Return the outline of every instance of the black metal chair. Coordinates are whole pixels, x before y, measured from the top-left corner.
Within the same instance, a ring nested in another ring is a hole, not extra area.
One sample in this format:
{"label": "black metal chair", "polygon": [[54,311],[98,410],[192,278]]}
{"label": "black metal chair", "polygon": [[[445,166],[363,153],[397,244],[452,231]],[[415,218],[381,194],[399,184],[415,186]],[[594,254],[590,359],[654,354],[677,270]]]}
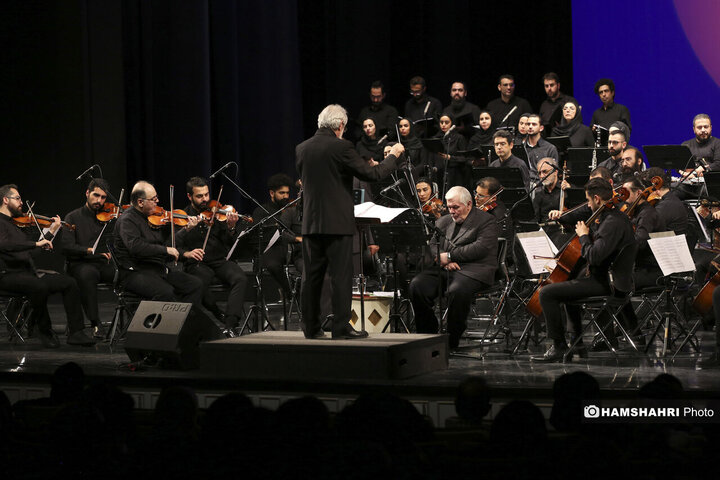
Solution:
{"label": "black metal chair", "polygon": [[115,345],[118,341],[124,337],[128,327],[132,318],[132,314],[143,299],[139,295],[125,291],[120,281],[120,268],[117,262],[115,254],[114,246],[108,242],[107,247],[110,254],[112,263],[115,269],[115,273],[112,284],[112,289],[117,301],[112,322],[106,337],[106,341],[109,341],[111,346]]}
{"label": "black metal chair", "polygon": [[22,334],[22,330],[25,325],[29,311],[29,301],[26,296],[16,293],[4,291],[0,291],[0,316],[6,324],[9,334],[8,341],[12,342],[17,338],[20,342],[25,343],[25,339]]}
{"label": "black metal chair", "polygon": [[[512,332],[509,324],[510,316],[506,314],[503,316],[510,293],[514,285],[514,278],[511,279],[506,262],[508,249],[508,240],[502,237],[498,237],[498,268],[496,272],[495,281],[493,285],[486,289],[479,292],[476,298],[488,298],[492,302],[493,308],[493,312],[486,328],[483,333],[472,331],[466,331],[465,337],[471,339],[480,337],[479,344],[492,343],[503,333],[508,344],[512,341]],[[496,328],[495,332],[490,335],[491,328]],[[499,324],[502,316],[504,319],[503,323]]]}
{"label": "black metal chair", "polygon": [[[564,363],[572,354],[586,332],[593,326],[613,354],[617,357],[617,351],[605,332],[610,326],[614,325],[636,352],[640,353],[630,335],[622,325],[618,317],[623,308],[631,301],[633,286],[632,274],[638,248],[638,244],[634,242],[622,248],[610,266],[608,273],[611,291],[610,295],[583,298],[566,304],[580,306],[585,312],[593,312],[589,322],[578,334],[563,358]],[[600,325],[599,320],[603,312],[609,315],[610,321],[605,325]]]}

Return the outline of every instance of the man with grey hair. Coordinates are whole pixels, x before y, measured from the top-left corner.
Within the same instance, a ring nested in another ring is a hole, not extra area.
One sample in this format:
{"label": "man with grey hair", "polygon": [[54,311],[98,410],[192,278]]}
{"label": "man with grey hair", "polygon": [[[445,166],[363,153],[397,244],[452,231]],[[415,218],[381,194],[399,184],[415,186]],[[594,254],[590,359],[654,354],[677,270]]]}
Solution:
{"label": "man with grey hair", "polygon": [[301,300],[305,338],[320,338],[324,336],[320,320],[320,298],[324,276],[327,270],[333,286],[332,305],[333,316],[332,339],[349,339],[366,337],[368,333],[355,331],[349,323],[351,316],[352,282],[352,239],[356,230],[354,215],[352,190],[353,176],[365,181],[378,181],[390,175],[397,166],[399,157],[404,153],[404,147],[399,143],[394,145],[382,163],[372,166],[359,156],[350,142],[342,139],[347,123],[347,112],[341,105],[329,105],[318,115],[318,129],[313,137],[296,146],[296,164],[303,186],[303,207],[302,244],[304,265]]}
{"label": "man with grey hair", "polygon": [[[440,243],[440,253],[436,260],[437,266],[423,271],[412,280],[409,287],[410,297],[414,310],[418,333],[437,333],[439,326],[438,320],[433,311],[434,300],[447,288],[447,329],[449,336],[449,348],[456,349],[459,345],[459,340],[466,327],[466,320],[475,295],[493,283],[497,264],[498,229],[494,216],[474,207],[472,196],[466,188],[459,186],[454,186],[445,195],[449,215],[441,216],[436,222],[437,232],[434,237],[434,243]],[[430,245],[432,255],[437,255],[437,246]]]}
{"label": "man with grey hair", "polygon": [[701,165],[693,173],[698,174],[704,170],[703,164],[708,163],[707,169],[713,171],[720,171],[720,139],[712,136],[712,128],[710,116],[706,114],[697,114],[693,120],[693,130],[696,137],[681,143],[689,148],[696,161],[700,162]]}

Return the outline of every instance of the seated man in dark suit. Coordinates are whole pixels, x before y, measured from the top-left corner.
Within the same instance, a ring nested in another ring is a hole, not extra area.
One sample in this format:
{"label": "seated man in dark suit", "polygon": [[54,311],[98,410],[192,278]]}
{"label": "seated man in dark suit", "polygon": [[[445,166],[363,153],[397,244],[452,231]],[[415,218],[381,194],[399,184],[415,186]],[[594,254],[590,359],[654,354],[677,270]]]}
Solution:
{"label": "seated man in dark suit", "polygon": [[444,235],[436,240],[440,242],[440,255],[437,261],[440,268],[427,269],[415,277],[410,284],[410,296],[414,310],[418,333],[438,333],[438,321],[433,311],[434,300],[447,288],[449,345],[451,349],[458,348],[460,338],[466,327],[466,321],[474,296],[481,290],[492,284],[497,266],[498,227],[495,218],[490,214],[474,207],[473,199],[469,191],[463,187],[455,186],[446,193],[447,208],[450,214],[436,220],[436,226]]}

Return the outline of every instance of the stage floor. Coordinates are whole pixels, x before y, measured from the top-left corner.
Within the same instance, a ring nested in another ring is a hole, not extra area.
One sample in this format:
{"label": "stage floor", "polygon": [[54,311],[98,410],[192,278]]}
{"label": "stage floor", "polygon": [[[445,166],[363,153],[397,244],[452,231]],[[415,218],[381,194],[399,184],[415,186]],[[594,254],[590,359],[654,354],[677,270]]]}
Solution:
{"label": "stage floor", "polygon": [[[641,386],[662,373],[669,373],[679,378],[690,398],[707,398],[720,395],[720,370],[702,370],[697,367],[699,354],[682,352],[673,360],[663,360],[652,354],[648,357],[638,357],[623,352],[617,359],[609,353],[591,353],[589,359],[563,364],[540,364],[530,361],[530,355],[543,352],[544,347],[530,344],[530,351],[511,357],[504,351],[504,343],[480,349],[463,349],[460,355],[450,354],[449,368],[403,379],[387,380],[344,377],[331,379],[276,379],[230,378],[206,373],[200,370],[180,371],[152,367],[133,370],[127,367],[129,360],[121,344],[112,347],[104,342],[92,347],[75,347],[66,345],[64,336],[60,334],[61,348],[44,350],[37,339],[31,338],[24,344],[9,344],[4,333],[0,343],[0,389],[4,389],[12,401],[48,394],[51,374],[62,363],[73,361],[82,366],[90,382],[102,382],[116,386],[132,393],[139,408],[152,408],[158,393],[164,386],[182,384],[193,388],[201,396],[200,407],[205,406],[218,396],[230,391],[243,391],[261,404],[264,398],[270,409],[289,397],[311,394],[323,398],[332,410],[340,408],[359,394],[374,391],[392,392],[423,405],[424,412],[440,422],[449,415],[456,386],[464,378],[470,375],[483,375],[492,387],[494,405],[500,405],[514,399],[527,399],[542,405],[552,404],[552,385],[556,378],[565,373],[581,370],[593,375],[601,386],[603,398],[633,398]],[[704,356],[708,354],[714,343],[714,332],[698,332]],[[64,331],[62,309],[55,304],[51,310],[55,331]],[[280,313],[275,309],[271,311],[271,322],[278,326]],[[110,304],[102,306],[103,318],[110,318]],[[298,330],[295,319],[288,324],[289,330]],[[262,362],[253,368],[263,369]]]}

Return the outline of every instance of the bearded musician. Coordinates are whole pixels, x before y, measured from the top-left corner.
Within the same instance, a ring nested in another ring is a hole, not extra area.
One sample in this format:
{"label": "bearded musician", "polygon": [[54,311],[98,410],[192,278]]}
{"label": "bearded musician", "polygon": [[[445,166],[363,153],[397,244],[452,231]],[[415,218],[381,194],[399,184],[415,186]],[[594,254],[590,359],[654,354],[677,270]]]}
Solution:
{"label": "bearded musician", "polygon": [[[545,362],[560,362],[569,348],[565,336],[565,324],[561,310],[561,305],[573,300],[590,296],[605,296],[611,293],[608,275],[609,268],[617,255],[624,247],[635,243],[635,238],[630,221],[626,215],[612,207],[603,211],[598,218],[598,223],[587,224],[583,221],[578,221],[574,229],[580,240],[582,256],[588,264],[587,273],[568,281],[546,285],[540,290],[539,299],[547,324],[548,338],[554,342],[543,356],[532,357],[532,361]],[[612,185],[606,180],[601,178],[592,178],[585,186],[586,197],[590,211],[595,212],[613,197]],[[566,304],[566,309],[576,337],[582,332],[580,307]],[[587,352],[580,339],[577,352],[582,356]],[[600,317],[600,324],[604,326],[608,323],[610,317],[606,314]],[[613,336],[609,335],[611,343],[617,341]]]}
{"label": "bearded musician", "polygon": [[[96,342],[83,331],[83,317],[80,305],[80,294],[76,281],[70,276],[55,272],[42,272],[36,269],[31,253],[40,249],[50,250],[54,249],[52,239],[62,223],[59,217],[53,217],[48,234],[44,232],[38,241],[35,231],[31,234],[25,232],[16,222],[18,218],[23,217],[23,202],[16,185],[8,184],[0,187],[0,290],[27,296],[33,309],[29,321],[37,327],[37,336],[45,348],[59,348],[59,341],[53,331],[47,305],[48,295],[55,293],[61,293],[66,314],[69,334],[66,341],[71,345],[91,346]],[[31,231],[35,229],[26,228]]]}
{"label": "bearded musician", "polygon": [[[247,275],[237,263],[225,259],[233,243],[241,217],[229,206],[224,207],[226,221],[221,221],[216,218],[211,224],[212,211],[209,207],[211,199],[207,180],[201,177],[192,177],[186,183],[186,194],[190,203],[185,210],[189,216],[208,219],[200,222],[189,221],[187,233],[178,239],[179,248],[189,251],[202,250],[202,258],[190,257],[185,261],[185,271],[200,279],[203,284],[202,304],[224,325],[226,335],[231,336],[244,314],[244,302],[247,283]],[[215,278],[230,287],[225,313],[220,309],[209,287]]]}
{"label": "bearded musician", "polygon": [[75,226],[74,230],[66,229],[62,236],[62,253],[67,257],[67,272],[76,280],[80,290],[82,306],[89,321],[95,337],[102,338],[107,334],[99,318],[97,287],[98,283],[112,283],[116,271],[110,261],[111,255],[100,237],[111,232],[113,225],[101,222],[96,216],[103,208],[111,188],[106,180],[96,177],[90,181],[85,193],[86,201],[83,206],[72,211],[66,216],[66,221]]}

